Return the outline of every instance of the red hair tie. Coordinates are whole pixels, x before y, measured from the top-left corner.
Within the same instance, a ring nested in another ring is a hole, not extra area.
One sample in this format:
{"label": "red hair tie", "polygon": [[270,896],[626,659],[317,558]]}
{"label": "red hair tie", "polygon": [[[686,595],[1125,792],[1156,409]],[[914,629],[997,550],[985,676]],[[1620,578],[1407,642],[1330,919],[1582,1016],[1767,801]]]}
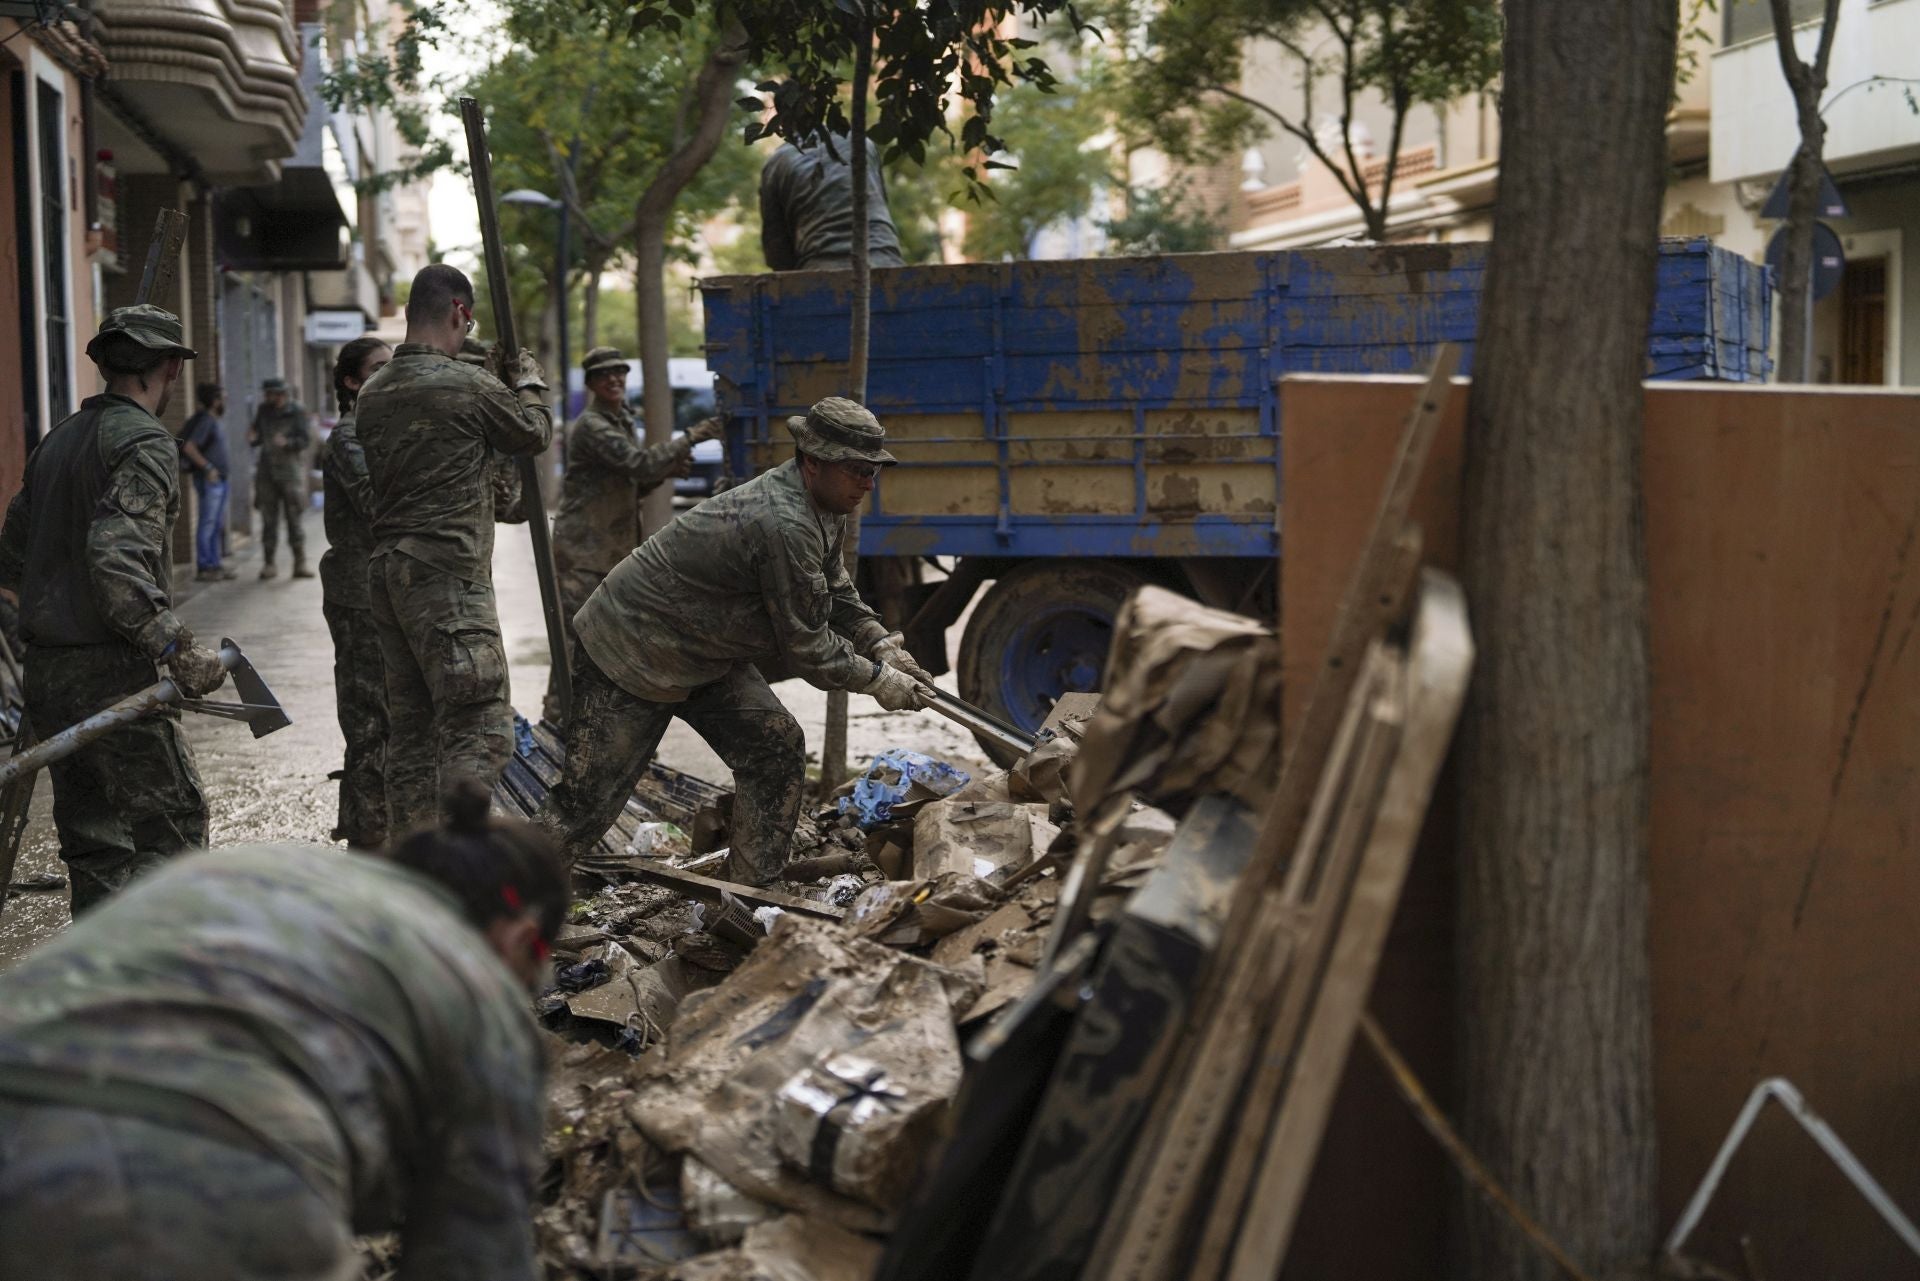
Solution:
{"label": "red hair tie", "polygon": [[501,896],[505,904],[512,910],[520,910],[523,905],[523,900],[517,888],[511,885],[506,885],[501,892]]}

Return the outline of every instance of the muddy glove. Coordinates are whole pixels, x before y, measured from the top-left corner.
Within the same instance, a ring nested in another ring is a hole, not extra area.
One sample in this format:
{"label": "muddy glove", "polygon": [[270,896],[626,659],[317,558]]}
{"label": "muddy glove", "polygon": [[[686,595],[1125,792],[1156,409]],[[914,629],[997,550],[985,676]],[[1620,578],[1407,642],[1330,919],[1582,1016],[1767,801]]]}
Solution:
{"label": "muddy glove", "polygon": [[182,632],[178,638],[171,654],[166,661],[172,678],[184,697],[191,699],[201,698],[219,688],[226,680],[227,674],[216,652],[196,643],[190,633]]}
{"label": "muddy glove", "polygon": [[912,711],[924,709],[933,703],[933,692],[902,669],[882,662],[878,672],[863,691],[888,711]]}
{"label": "muddy glove", "polygon": [[696,444],[711,440],[720,439],[724,433],[724,419],[716,416],[705,419],[688,429],[685,435],[687,440]]}
{"label": "muddy glove", "polygon": [[907,650],[903,635],[894,631],[877,642],[870,654],[871,657],[905,672],[916,680],[930,687],[935,684],[935,678],[920,665]]}
{"label": "muddy glove", "polygon": [[547,383],[544,372],[529,350],[522,348],[516,361],[508,364],[503,349],[497,345],[488,354],[488,367],[502,383],[519,394],[522,403],[544,404]]}

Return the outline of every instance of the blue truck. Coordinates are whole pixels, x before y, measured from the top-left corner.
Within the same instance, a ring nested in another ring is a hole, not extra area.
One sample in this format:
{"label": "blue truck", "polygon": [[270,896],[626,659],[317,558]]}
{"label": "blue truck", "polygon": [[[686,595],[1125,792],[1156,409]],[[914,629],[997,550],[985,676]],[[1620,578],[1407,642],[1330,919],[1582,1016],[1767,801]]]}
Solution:
{"label": "blue truck", "polygon": [[[1442,341],[1464,344],[1469,372],[1486,251],[1484,244],[1427,244],[883,269],[873,273],[869,401],[903,465],[887,471],[861,524],[862,589],[933,672],[956,670],[960,696],[1032,731],[1062,692],[1097,689],[1117,607],[1136,586],[1163,583],[1209,604],[1272,618],[1284,478],[1277,382],[1286,373],[1421,373]],[[727,469],[747,477],[791,452],[784,419],[846,388],[850,272],[806,272],[704,279],[707,355],[720,411],[728,418]],[[1646,361],[1649,378],[1751,381],[1766,377],[1769,297],[1766,269],[1696,238],[1663,243]],[[946,633],[966,615],[957,654],[947,654]]]}

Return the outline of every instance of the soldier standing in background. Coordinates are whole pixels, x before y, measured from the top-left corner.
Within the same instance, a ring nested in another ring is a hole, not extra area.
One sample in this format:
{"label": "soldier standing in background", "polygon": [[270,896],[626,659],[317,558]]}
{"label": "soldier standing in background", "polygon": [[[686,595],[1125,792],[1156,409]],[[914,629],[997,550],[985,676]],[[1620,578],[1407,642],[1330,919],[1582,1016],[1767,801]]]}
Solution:
{"label": "soldier standing in background", "polygon": [[324,502],[323,517],[329,545],[319,564],[324,612],[335,649],[334,673],[337,715],[345,743],[336,826],[330,837],[367,850],[385,845],[388,829],[384,778],[388,722],[384,667],[366,579],[373,544],[371,483],[354,419],[355,402],[363,383],[391,360],[392,350],[377,337],[363,336],[343,345],[332,374],[340,415],[323,451]]}
{"label": "soldier standing in background", "polygon": [[[764,260],[772,271],[851,269],[853,196],[850,135],[838,134],[828,139],[809,140],[803,147],[786,142],[764,163],[759,192]],[[903,266],[897,231],[889,210],[879,149],[867,140],[869,258],[871,267]]]}
{"label": "soldier standing in background", "polygon": [[513,750],[507,667],[491,579],[495,513],[492,474],[502,455],[538,454],[551,444],[552,420],[541,369],[527,352],[516,353],[509,364],[495,351],[494,367],[506,380],[456,359],[473,324],[473,289],[463,272],[434,263],[415,275],[406,310],[408,336],[360,392],[355,417],[372,484],[375,544],[369,567],[370,598],[385,664],[390,729],[386,773],[389,831],[403,831],[430,821],[441,789],[464,777],[492,785]]}
{"label": "soldier standing in background", "polygon": [[[106,389],[53,429],[28,458],[25,477],[0,529],[0,588],[17,593],[23,638],[25,714],[40,737],[49,736],[156,682],[163,663],[187,697],[202,697],[224,683],[225,671],[171,610],[171,535],[180,504],[176,439],[157,421],[194,351],[184,345],[180,319],[159,307],[140,305],[113,310],[86,349],[106,380]],[[207,840],[208,813],[195,763],[174,709],[167,709],[121,727],[49,767],[61,856],[70,869],[72,910],[77,918],[135,876]]]}
{"label": "soldier standing in background", "polygon": [[259,577],[266,580],[277,576],[276,557],[280,521],[284,512],[289,545],[294,557],[293,578],[313,578],[306,561],[303,518],[307,502],[306,490],[307,452],[313,441],[311,422],[305,407],[291,400],[285,380],[271,377],[263,382],[263,404],[257,409],[249,433],[249,443],[259,448],[255,474],[255,501],[263,521],[262,545],[264,562]]}
{"label": "soldier standing in background", "polygon": [[[610,571],[642,541],[640,502],[657,486],[672,477],[688,475],[694,444],[717,437],[722,426],[717,418],[696,425],[680,437],[650,447],[639,444],[625,393],[629,364],[614,347],[599,347],[587,352],[581,364],[590,402],[565,433],[566,464],[559,506],[553,525],[553,546],[561,609],[570,643],[574,638],[572,618]],[[545,701],[545,718],[559,725],[566,715],[551,681]]]}

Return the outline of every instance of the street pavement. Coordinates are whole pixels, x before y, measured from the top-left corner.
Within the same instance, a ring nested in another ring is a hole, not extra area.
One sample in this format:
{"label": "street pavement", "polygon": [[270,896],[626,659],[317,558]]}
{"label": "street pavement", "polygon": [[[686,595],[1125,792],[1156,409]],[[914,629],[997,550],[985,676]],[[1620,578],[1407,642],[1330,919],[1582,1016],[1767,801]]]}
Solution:
{"label": "street pavement", "polygon": [[[228,636],[240,644],[291,716],[292,726],[257,741],[242,724],[191,714],[185,719],[211,809],[210,842],[215,845],[288,840],[324,842],[333,825],[338,785],[327,776],[339,768],[343,747],[334,714],[331,640],[322,615],[320,582],[286,577],[260,582],[257,545],[232,560],[241,577],[231,582],[193,585],[178,613],[205,644]],[[529,540],[523,525],[498,529],[494,570],[515,707],[537,718],[547,681],[549,656]],[[934,713],[889,713],[857,693],[851,699],[849,756],[856,768],[887,747],[909,746],[974,772],[990,768],[969,734]],[[0,967],[69,921],[65,890],[15,895],[0,914]],[[51,787],[40,778],[14,879],[42,872],[62,873],[51,818]],[[663,762],[718,783],[730,783],[730,773],[702,739],[676,720],[660,748]],[[774,688],[806,730],[810,763],[817,762],[827,695],[793,679]],[[307,516],[307,540],[316,562],[326,543],[317,512]],[[230,685],[212,697],[231,697]],[[953,690],[951,674],[939,683]]]}

